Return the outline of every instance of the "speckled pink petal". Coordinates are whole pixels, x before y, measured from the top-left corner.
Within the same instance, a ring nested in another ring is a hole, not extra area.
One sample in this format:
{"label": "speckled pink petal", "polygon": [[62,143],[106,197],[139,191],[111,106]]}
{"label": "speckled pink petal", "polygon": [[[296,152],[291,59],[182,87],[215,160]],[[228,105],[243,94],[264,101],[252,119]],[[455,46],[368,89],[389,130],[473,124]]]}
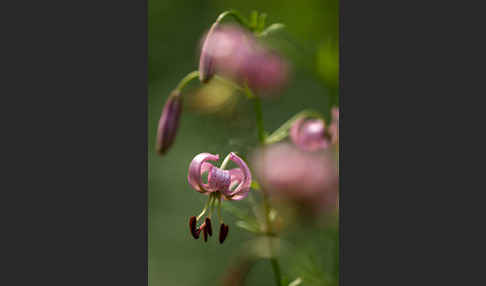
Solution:
{"label": "speckled pink petal", "polygon": [[[251,184],[251,173],[246,163],[239,157],[234,153],[232,153],[234,152],[230,153],[230,160],[234,162],[238,165],[241,172],[241,176],[240,182],[239,184],[234,191],[229,192],[225,194],[227,197],[231,197],[236,195],[240,195],[246,197],[249,191]],[[240,176],[237,172],[238,171],[233,171],[233,177],[235,178]]]}
{"label": "speckled pink petal", "polygon": [[207,190],[210,192],[221,191],[225,191],[229,188],[230,184],[230,172],[226,170],[222,170],[216,167],[214,167],[210,169],[208,177],[208,183],[209,187]]}
{"label": "speckled pink petal", "polygon": [[243,181],[243,173],[240,168],[229,169],[230,179],[230,184],[227,189],[223,191],[223,194],[226,196],[230,196],[231,192]]}
{"label": "speckled pink petal", "polygon": [[236,194],[231,197],[231,200],[239,200],[243,199],[247,197],[250,191],[250,188],[245,188],[247,189],[243,189],[238,193]]}
{"label": "speckled pink petal", "polygon": [[[209,188],[208,184],[204,184],[201,177],[202,171],[205,171],[212,169],[213,166],[207,166],[211,164],[204,162],[209,161],[215,161],[219,160],[219,155],[215,155],[208,153],[202,153],[197,155],[196,155],[189,165],[188,176],[188,181],[191,186],[197,191],[201,193],[208,192],[208,188]],[[204,166],[204,170],[203,169]]]}

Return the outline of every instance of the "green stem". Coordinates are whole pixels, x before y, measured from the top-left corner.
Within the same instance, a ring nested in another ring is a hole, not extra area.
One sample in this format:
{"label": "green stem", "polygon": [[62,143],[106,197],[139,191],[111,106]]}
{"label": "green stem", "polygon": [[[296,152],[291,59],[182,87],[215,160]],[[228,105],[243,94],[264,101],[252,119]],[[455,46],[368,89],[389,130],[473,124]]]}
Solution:
{"label": "green stem", "polygon": [[219,195],[217,199],[218,199],[218,207],[217,212],[218,210],[218,215],[219,223],[222,224],[223,222],[222,216],[221,213],[221,195]]}
{"label": "green stem", "polygon": [[[263,204],[265,212],[266,230],[265,232],[268,238],[269,247],[271,259],[270,260],[274,274],[276,283],[277,286],[281,286],[281,277],[280,268],[277,259],[273,255],[273,249],[272,245],[271,236],[273,236],[273,232],[271,223],[270,218],[270,209],[271,209],[268,196],[265,192],[261,192],[263,193]],[[264,145],[265,143],[265,134],[263,122],[263,115],[260,98],[254,96],[254,108],[256,117],[256,121],[258,132],[259,144]],[[251,90],[246,86],[247,91],[251,94]]]}
{"label": "green stem", "polygon": [[271,237],[276,235],[273,232],[272,225],[270,219],[270,211],[271,209],[269,201],[267,194],[263,191],[263,203],[265,211],[266,227],[266,234],[268,238],[268,245],[270,252],[270,260],[274,274],[276,283],[277,286],[281,286],[281,274],[279,265],[277,260],[273,253],[273,248],[272,241]]}
{"label": "green stem", "polygon": [[274,274],[276,282],[276,285],[279,286],[281,285],[281,273],[280,268],[278,262],[276,258],[272,258],[270,259],[272,266],[272,267]]}
{"label": "green stem", "polygon": [[206,203],[204,208],[201,213],[197,216],[196,220],[199,221],[204,214],[205,214],[212,199],[211,193]]}
{"label": "green stem", "polygon": [[261,106],[261,102],[259,98],[255,96],[254,101],[254,107],[256,115],[256,121],[258,132],[258,136],[260,144],[265,144],[265,134],[263,122],[263,115]]}
{"label": "green stem", "polygon": [[237,84],[230,80],[225,78],[218,75],[214,75],[214,78],[219,81],[220,81],[225,84],[229,85],[235,89],[241,91],[245,91],[245,89]]}
{"label": "green stem", "polygon": [[199,71],[196,70],[186,75],[179,83],[176,88],[176,90],[181,91],[188,83],[194,79],[198,78],[199,76]]}

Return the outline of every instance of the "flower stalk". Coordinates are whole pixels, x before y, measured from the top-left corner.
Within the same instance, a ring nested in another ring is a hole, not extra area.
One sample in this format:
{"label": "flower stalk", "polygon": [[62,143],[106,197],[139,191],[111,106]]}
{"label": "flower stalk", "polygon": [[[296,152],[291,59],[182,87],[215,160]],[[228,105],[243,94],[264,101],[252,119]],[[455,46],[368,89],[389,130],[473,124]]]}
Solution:
{"label": "flower stalk", "polygon": [[[259,142],[262,146],[266,144],[265,139],[265,132],[263,122],[263,114],[261,106],[261,102],[258,97],[254,97],[254,107],[256,118],[256,122],[258,134]],[[265,192],[262,191],[263,197],[263,205],[265,213],[266,229],[265,233],[268,237],[276,235],[273,232],[270,217],[270,212],[271,208],[268,196]],[[270,254],[270,260],[272,267],[276,283],[277,286],[281,286],[281,273],[279,264],[273,253],[273,247],[272,242],[269,238],[268,245]],[[249,94],[253,96],[250,89],[246,85],[246,89]]]}
{"label": "flower stalk", "polygon": [[176,90],[181,91],[188,83],[194,79],[198,78],[199,76],[199,71],[197,70],[195,71],[193,71],[186,75],[179,83],[176,88]]}

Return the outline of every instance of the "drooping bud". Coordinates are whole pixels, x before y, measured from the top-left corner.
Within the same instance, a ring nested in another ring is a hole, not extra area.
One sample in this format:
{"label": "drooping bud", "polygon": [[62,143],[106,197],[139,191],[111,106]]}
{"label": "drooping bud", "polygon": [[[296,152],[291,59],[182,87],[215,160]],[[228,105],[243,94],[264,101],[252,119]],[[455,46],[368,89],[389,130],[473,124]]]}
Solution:
{"label": "drooping bud", "polygon": [[210,235],[208,236],[212,236],[212,231],[211,220],[208,218],[206,218],[205,221],[206,226],[208,234]]}
{"label": "drooping bud", "polygon": [[223,223],[223,225],[222,223],[220,227],[219,240],[220,244],[222,244],[226,238],[228,234],[229,228],[229,226],[228,226]]}
{"label": "drooping bud", "polygon": [[171,93],[171,94],[167,100],[163,109],[159,123],[157,134],[156,149],[157,153],[161,155],[165,154],[174,141],[176,136],[180,117],[182,109],[182,98],[180,93],[177,89]]}
{"label": "drooping bud", "polygon": [[220,74],[233,80],[241,84],[247,83],[250,88],[259,91],[266,93],[274,93],[280,90],[288,81],[290,74],[290,67],[286,60],[275,51],[271,50],[256,39],[253,34],[244,29],[239,26],[215,23],[203,39],[199,65],[199,74],[201,82],[205,83],[209,81],[214,74]]}
{"label": "drooping bud", "polygon": [[219,25],[219,22],[215,22],[212,26],[205,38],[202,47],[200,56],[199,67],[199,78],[201,82],[206,83],[212,78],[215,72],[214,65],[214,43],[212,43],[212,37],[215,31]]}

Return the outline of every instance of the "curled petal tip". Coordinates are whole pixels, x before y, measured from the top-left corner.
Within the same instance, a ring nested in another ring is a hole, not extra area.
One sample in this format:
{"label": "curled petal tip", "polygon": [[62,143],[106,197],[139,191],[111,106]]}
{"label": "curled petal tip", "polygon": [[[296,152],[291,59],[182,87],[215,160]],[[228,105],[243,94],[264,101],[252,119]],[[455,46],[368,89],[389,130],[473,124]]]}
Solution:
{"label": "curled petal tip", "polygon": [[232,182],[231,180],[230,186],[234,185],[235,182],[239,182],[238,186],[232,192],[229,188],[226,193],[225,191],[225,196],[230,199],[234,196],[236,200],[237,199],[242,199],[247,195],[251,185],[251,173],[246,163],[238,156],[234,152],[230,152],[230,160],[238,165],[240,171],[233,171]]}
{"label": "curled petal tip", "polygon": [[200,153],[194,157],[189,166],[188,175],[188,181],[191,186],[198,192],[205,193],[209,191],[209,185],[204,183],[203,182],[201,176],[204,170],[210,170],[213,166],[205,162],[210,161],[215,161],[219,160],[219,155],[216,155],[208,153]]}

